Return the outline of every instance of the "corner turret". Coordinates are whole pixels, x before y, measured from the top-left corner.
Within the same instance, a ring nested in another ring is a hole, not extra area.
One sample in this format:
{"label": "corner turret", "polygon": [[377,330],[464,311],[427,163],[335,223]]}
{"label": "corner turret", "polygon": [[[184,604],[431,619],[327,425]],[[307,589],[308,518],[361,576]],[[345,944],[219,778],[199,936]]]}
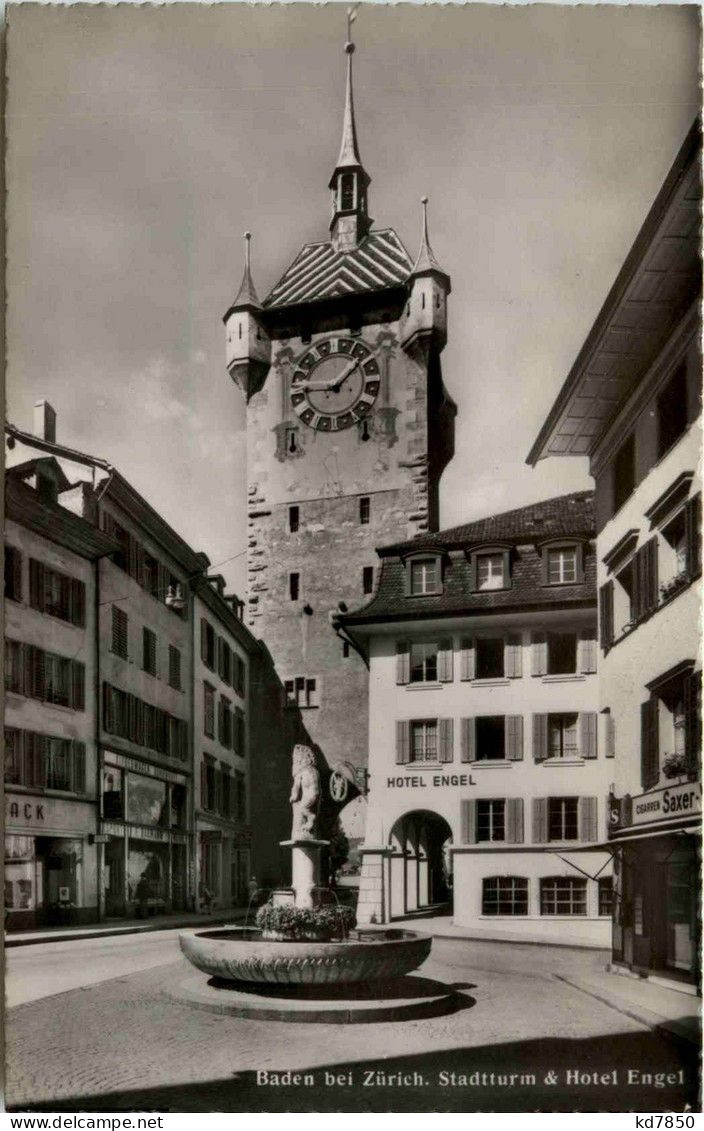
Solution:
{"label": "corner turret", "polygon": [[408,279],[408,297],[400,328],[400,340],[403,349],[410,353],[419,352],[425,356],[431,344],[440,352],[447,342],[447,297],[451,291],[450,277],[440,266],[429,243],[427,215],[428,197],[423,197],[421,201],[423,212],[420,250]]}
{"label": "corner turret", "polygon": [[251,277],[250,256],[250,246],[251,234],[247,231],[244,235],[245,243],[245,265],[243,277],[237,296],[225,315],[227,367],[231,377],[243,390],[248,401],[261,387],[271,364],[271,341],[265,329],[261,315],[262,309]]}

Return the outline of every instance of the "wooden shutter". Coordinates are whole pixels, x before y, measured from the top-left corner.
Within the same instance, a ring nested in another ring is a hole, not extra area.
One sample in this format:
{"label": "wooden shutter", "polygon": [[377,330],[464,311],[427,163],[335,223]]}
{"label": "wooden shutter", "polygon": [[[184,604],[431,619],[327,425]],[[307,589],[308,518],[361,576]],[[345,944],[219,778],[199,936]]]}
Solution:
{"label": "wooden shutter", "polygon": [[33,657],[34,647],[28,644],[18,644],[17,651],[18,662],[21,666],[21,674],[19,678],[17,687],[12,689],[28,697],[32,697],[33,693]]}
{"label": "wooden shutter", "polygon": [[134,740],[137,745],[144,745],[144,704],[142,700],[135,698],[135,727]]}
{"label": "wooden shutter", "polygon": [[582,673],[587,674],[596,672],[596,638],[594,629],[590,628],[581,631],[579,638],[579,669]]}
{"label": "wooden shutter", "polygon": [[533,676],[540,675],[545,675],[547,672],[547,638],[545,632],[534,632],[532,635],[532,665],[531,670]]}
{"label": "wooden shutter", "polygon": [[613,643],[614,637],[614,582],[610,579],[599,588],[600,642],[601,646],[604,651],[609,649]]}
{"label": "wooden shutter", "polygon": [[687,575],[690,580],[701,573],[701,496],[698,494],[687,501],[685,508],[686,568]]}
{"label": "wooden shutter", "polygon": [[544,798],[534,797],[532,803],[532,842],[537,844],[546,843],[548,839],[548,799]]}
{"label": "wooden shutter", "polygon": [[29,602],[31,607],[40,611],[44,611],[44,583],[45,569],[43,563],[31,558],[29,564]]}
{"label": "wooden shutter", "polygon": [[407,764],[410,758],[410,721],[406,720],[397,720],[396,725],[396,764]]}
{"label": "wooden shutter", "polygon": [[73,578],[70,583],[70,618],[73,624],[81,627],[85,626],[86,609],[85,608],[85,585],[81,580]]}
{"label": "wooden shutter", "polygon": [[83,663],[73,660],[71,663],[71,705],[74,710],[85,711],[85,667]]}
{"label": "wooden shutter", "polygon": [[684,681],[685,740],[685,756],[687,772],[694,774],[698,772],[699,763],[701,752],[701,672],[695,672],[686,677]]}
{"label": "wooden shutter", "polygon": [[86,787],[85,744],[75,739],[72,743],[72,787],[74,792],[81,793],[86,793]]}
{"label": "wooden shutter", "polygon": [[460,801],[460,834],[461,842],[465,844],[472,844],[476,843],[476,801],[473,799],[464,799]]}
{"label": "wooden shutter", "polygon": [[509,843],[524,843],[524,804],[522,798],[508,798],[506,802],[506,841]]}
{"label": "wooden shutter", "polygon": [[520,634],[512,634],[506,638],[504,650],[504,663],[505,675],[509,678],[517,678],[522,676],[522,638]]}
{"label": "wooden shutter", "polygon": [[597,716],[596,712],[582,712],[579,717],[580,733],[580,757],[587,759],[593,759],[597,757]]}
{"label": "wooden shutter", "polygon": [[207,648],[207,622],[205,618],[201,618],[200,646],[201,660],[207,664],[208,657]]}
{"label": "wooden shutter", "polygon": [[45,661],[45,654],[43,650],[37,647],[31,647],[31,697],[41,700],[45,697],[46,678],[45,673],[46,666]]}
{"label": "wooden shutter", "polygon": [[585,842],[593,842],[598,839],[597,830],[597,797],[584,796],[579,798],[579,833],[580,841]]}
{"label": "wooden shutter", "polygon": [[650,614],[657,608],[659,595],[658,578],[658,555],[657,536],[654,536],[640,548],[636,556],[636,620],[640,619]]}
{"label": "wooden shutter", "polygon": [[114,723],[112,704],[112,690],[110,686],[107,682],[103,682],[103,729],[108,733],[113,733]]}
{"label": "wooden shutter", "polygon": [[659,764],[658,701],[655,696],[641,704],[641,782],[643,790],[647,790],[658,783],[659,778]]}
{"label": "wooden shutter", "polygon": [[453,679],[453,643],[452,639],[444,639],[439,642],[438,649],[438,677],[440,682],[451,682]]}
{"label": "wooden shutter", "polygon": [[461,735],[461,762],[466,763],[474,762],[476,759],[476,718],[471,717],[460,719]]}
{"label": "wooden shutter", "polygon": [[410,683],[410,646],[408,641],[397,641],[396,646],[396,683],[400,685]]}
{"label": "wooden shutter", "polygon": [[201,761],[200,770],[200,790],[201,796],[200,800],[201,804],[201,808],[206,809],[207,787],[207,767],[205,761]]}
{"label": "wooden shutter", "polygon": [[605,714],[605,755],[608,759],[615,757],[615,720],[613,715],[609,712]]}
{"label": "wooden shutter", "polygon": [[5,552],[10,554],[10,560],[12,575],[13,596],[15,600],[22,601],[22,555],[19,550],[13,547],[6,547]]}
{"label": "wooden shutter", "polygon": [[454,727],[452,718],[442,718],[438,720],[439,730],[439,759],[441,763],[448,763],[453,761],[454,755]]}
{"label": "wooden shutter", "polygon": [[505,719],[505,740],[506,756],[508,760],[515,761],[523,759],[523,715],[508,715]]}
{"label": "wooden shutter", "polygon": [[537,762],[545,760],[548,756],[548,714],[536,713],[533,716],[533,758]]}
{"label": "wooden shutter", "polygon": [[461,680],[473,680],[475,677],[475,647],[473,638],[464,637],[461,641],[461,649],[460,656],[461,660],[460,667],[460,676]]}

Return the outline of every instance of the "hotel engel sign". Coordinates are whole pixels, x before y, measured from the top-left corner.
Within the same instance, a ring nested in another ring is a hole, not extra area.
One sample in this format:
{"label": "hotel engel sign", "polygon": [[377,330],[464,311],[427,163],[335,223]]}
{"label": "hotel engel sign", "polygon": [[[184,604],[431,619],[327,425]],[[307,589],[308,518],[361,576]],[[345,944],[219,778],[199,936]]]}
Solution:
{"label": "hotel engel sign", "polygon": [[668,787],[633,797],[632,802],[632,826],[659,821],[685,817],[701,813],[701,782],[689,782]]}

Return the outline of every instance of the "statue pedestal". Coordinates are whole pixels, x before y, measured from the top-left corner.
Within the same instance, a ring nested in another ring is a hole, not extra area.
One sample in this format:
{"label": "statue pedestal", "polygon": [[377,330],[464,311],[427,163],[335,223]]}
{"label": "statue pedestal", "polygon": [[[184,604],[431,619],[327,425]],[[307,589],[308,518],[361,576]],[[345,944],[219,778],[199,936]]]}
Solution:
{"label": "statue pedestal", "polygon": [[291,849],[292,869],[292,881],[291,886],[294,892],[294,902],[296,907],[305,908],[314,908],[320,901],[315,890],[320,887],[320,849],[329,846],[330,841],[311,839],[288,840],[280,842],[281,846]]}

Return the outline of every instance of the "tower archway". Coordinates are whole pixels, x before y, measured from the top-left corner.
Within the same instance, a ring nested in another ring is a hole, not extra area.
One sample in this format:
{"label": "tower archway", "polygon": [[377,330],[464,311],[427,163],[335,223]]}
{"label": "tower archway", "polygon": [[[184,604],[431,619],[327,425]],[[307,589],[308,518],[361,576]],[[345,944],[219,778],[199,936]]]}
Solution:
{"label": "tower archway", "polygon": [[389,900],[390,918],[401,918],[435,908],[451,907],[452,896],[451,855],[449,848],[452,842],[452,830],[445,818],[432,811],[418,809],[403,815],[393,824],[389,837],[390,854]]}

